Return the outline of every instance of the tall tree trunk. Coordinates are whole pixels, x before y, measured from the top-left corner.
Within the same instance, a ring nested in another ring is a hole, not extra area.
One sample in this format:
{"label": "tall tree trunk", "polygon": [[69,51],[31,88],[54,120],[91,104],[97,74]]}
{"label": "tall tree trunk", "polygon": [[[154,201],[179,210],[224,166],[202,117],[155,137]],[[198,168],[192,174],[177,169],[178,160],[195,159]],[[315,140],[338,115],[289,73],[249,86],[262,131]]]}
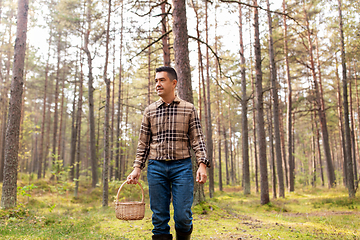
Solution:
{"label": "tall tree trunk", "polygon": [[[322,158],[320,146],[320,134],[318,124],[316,120],[315,121],[316,137],[317,149],[319,164],[320,169],[320,173],[322,184],[323,187],[325,183],[324,180],[324,176],[323,169]],[[314,119],[316,119],[316,113],[314,113]]]}
{"label": "tall tree trunk", "polygon": [[29,4],[27,0],[18,0],[17,30],[14,51],[13,76],[11,84],[11,94],[9,104],[8,124],[6,131],[5,150],[4,173],[4,177],[2,189],[1,207],[5,209],[15,207],[17,202],[17,173],[18,161],[19,139],[21,112],[23,85],[24,63],[25,59],[27,32],[27,21]]}
{"label": "tall tree trunk", "polygon": [[[256,121],[256,114],[255,107],[256,109],[255,97],[252,98],[253,112],[253,127],[252,131],[253,131],[254,154],[254,158],[255,178],[255,190],[257,194],[259,192],[259,188],[258,173],[259,172],[258,167],[258,153],[257,149],[258,145],[257,146]],[[251,82],[252,92],[255,93],[255,79],[253,73],[253,59],[252,52],[253,48],[251,48],[250,51],[250,63],[251,68],[250,70]],[[249,25],[250,36],[253,35],[251,31],[252,27],[250,19],[249,20]],[[253,46],[252,39],[251,37],[250,40],[250,46]]]}
{"label": "tall tree trunk", "polygon": [[[213,167],[213,149],[212,130],[211,108],[210,95],[210,81],[209,64],[210,66],[209,51],[207,47],[206,49],[206,81],[207,99],[204,98],[204,101],[207,101],[207,114],[205,117],[206,122],[207,120],[207,124],[206,133],[207,131],[206,138],[207,156],[210,163]],[[211,199],[214,195],[214,167],[208,169],[209,175],[209,195]],[[205,4],[205,20],[206,42],[208,45],[208,1],[206,1]]]}
{"label": "tall tree trunk", "polygon": [[260,182],[261,194],[261,203],[262,205],[266,204],[270,202],[269,198],[268,177],[267,167],[266,150],[266,139],[264,123],[263,98],[262,82],[261,55],[260,37],[259,30],[259,26],[258,5],[257,0],[253,0],[253,5],[256,6],[253,10],[254,28],[254,42],[255,60],[256,82],[256,98],[257,122],[257,126],[259,149],[260,176],[261,180]]}
{"label": "tall tree trunk", "polygon": [[[200,122],[202,119],[202,101],[204,101],[204,106],[205,124],[205,128],[208,129],[207,112],[208,108],[207,108],[205,80],[204,75],[204,69],[202,59],[203,58],[199,41],[197,41],[198,60],[199,70],[199,99],[198,103],[199,111],[199,116]],[[197,38],[200,39],[200,33],[199,26],[200,18],[198,12],[199,6],[194,4],[193,0],[191,2],[195,13],[196,19],[196,24]],[[204,133],[207,134],[207,132]]]}
{"label": "tall tree trunk", "polygon": [[[357,78],[357,71],[356,66],[354,61],[354,69],[355,87],[356,101],[356,105],[358,120],[358,129],[357,138],[359,141],[360,135],[359,119],[360,115],[360,105],[358,89]],[[356,180],[355,184],[355,188],[357,188],[359,183],[359,178],[357,177],[354,179]],[[359,151],[360,148],[356,140],[357,150],[358,156],[360,156]],[[358,165],[356,161],[354,161],[354,168],[358,169],[357,168]],[[354,127],[355,129],[355,126]]]}
{"label": "tall tree trunk", "polygon": [[185,0],[173,0],[173,4],[174,8],[173,13],[173,27],[174,41],[175,63],[175,67],[177,72],[178,78],[178,88],[179,96],[183,99],[193,104],[192,84],[191,79],[191,72],[189,59],[188,38],[187,24],[186,11],[186,7]]}
{"label": "tall tree trunk", "polygon": [[347,167],[346,167],[348,179],[347,184],[348,189],[349,197],[355,197],[354,178],[353,165],[352,161],[351,140],[351,133],[349,115],[348,97],[347,88],[346,62],[345,49],[345,43],[343,29],[342,9],[342,5],[341,0],[338,0],[339,22],[341,44],[340,44],[342,68],[342,75],[343,97],[344,118],[345,134],[345,140],[346,154],[345,156],[347,164]]}
{"label": "tall tree trunk", "polygon": [[[164,66],[170,66],[170,50],[168,40],[168,35],[166,35],[162,38],[163,52],[163,56]],[[162,18],[161,22],[162,28],[162,34],[164,35],[167,31],[167,14],[166,10],[167,0],[166,0],[161,4]]]}
{"label": "tall tree trunk", "polygon": [[90,159],[92,174],[92,188],[95,188],[98,181],[97,170],[97,158],[96,154],[95,133],[95,128],[94,105],[94,101],[93,94],[94,90],[93,85],[92,62],[92,57],[90,52],[88,48],[91,28],[91,24],[92,18],[91,14],[92,10],[92,0],[87,0],[87,10],[86,14],[87,24],[87,30],[85,34],[84,50],[87,56],[88,60],[88,92],[89,112],[89,116],[90,140],[89,138],[90,144]]}
{"label": "tall tree trunk", "polygon": [[[77,87],[78,69],[78,61],[77,59],[76,66],[74,93],[73,105],[72,114],[71,135],[70,157],[70,164],[69,176],[69,180],[72,182],[74,179],[74,173],[76,149],[77,131],[76,126],[77,128],[76,119],[77,116],[76,111],[76,91]],[[76,57],[78,60],[78,53]]]}
{"label": "tall tree trunk", "polygon": [[[147,104],[150,105],[151,101],[151,50],[152,52],[151,47],[152,38],[151,35],[151,14],[149,14],[149,18],[148,23],[149,27],[148,32],[148,65],[148,99]],[[151,1],[148,2],[149,6],[149,10],[151,7]]]}
{"label": "tall tree trunk", "polygon": [[81,150],[81,127],[82,107],[83,87],[83,64],[82,55],[80,52],[80,72],[79,85],[78,106],[76,123],[77,135],[76,156],[76,162],[74,166],[75,168],[75,182],[74,197],[78,197],[79,180],[80,176]]}
{"label": "tall tree trunk", "polygon": [[[357,170],[356,161],[357,163],[356,150],[355,131],[355,125],[354,120],[355,122],[353,107],[352,87],[352,82],[350,79],[349,84],[349,102],[350,106],[349,107],[351,122],[351,134],[352,152],[353,166],[354,176],[354,180],[356,181],[358,177]],[[355,184],[354,187],[355,188],[356,188]]]}
{"label": "tall tree trunk", "polygon": [[[52,166],[53,168],[56,163],[57,158],[58,160],[58,154],[56,150],[57,137],[58,119],[58,107],[59,87],[60,69],[61,53],[61,31],[58,36],[57,43],[57,64],[55,90],[55,98],[54,103],[55,101],[54,114],[54,122],[53,131],[52,148],[53,146],[52,153]],[[52,173],[51,179],[54,179],[54,175]]]}
{"label": "tall tree trunk", "polygon": [[273,198],[277,199],[276,182],[276,177],[275,158],[274,146],[273,141],[274,143],[273,134],[273,127],[271,109],[272,111],[272,106],[271,99],[269,103],[269,108],[267,112],[268,126],[269,139],[270,157],[270,166],[272,178],[272,182]]}
{"label": "tall tree trunk", "polygon": [[311,112],[311,122],[312,128],[311,145],[311,150],[312,168],[312,174],[311,183],[313,187],[316,187],[316,175],[317,171],[316,160],[316,150],[315,137],[315,133],[314,124],[315,126],[313,114]]}
{"label": "tall tree trunk", "polygon": [[[222,165],[221,158],[222,160],[221,153],[222,155],[221,146],[221,117],[222,115],[220,114],[221,110],[220,104],[221,100],[221,96],[219,88],[216,88],[217,109],[218,114],[216,120],[217,118],[217,125],[218,145],[218,157],[219,162],[218,166],[219,186],[219,191],[223,191],[222,169]],[[217,9],[215,6],[215,53],[218,54],[218,40],[217,31],[218,27],[217,22]],[[216,59],[215,67],[216,75],[216,79],[219,80],[219,75],[220,77],[219,70],[219,63]],[[198,24],[199,22],[197,18],[197,25],[198,39],[199,37]],[[198,41],[198,50],[200,53],[200,44]],[[200,95],[200,90],[199,92],[199,97]],[[215,156],[215,153],[212,155]],[[201,59],[198,60],[201,61]],[[215,151],[215,146],[214,149]],[[215,165],[215,160],[214,163]]]}
{"label": "tall tree trunk", "polygon": [[321,128],[322,132],[322,139],[327,167],[328,177],[328,184],[329,188],[335,186],[336,184],[335,172],[334,171],[330,148],[329,137],[326,120],[326,116],[322,97],[321,96],[321,90],[318,83],[316,75],[315,68],[313,53],[313,47],[311,39],[311,32],[309,24],[308,14],[304,5],[304,9],[306,24],[307,36],[309,56],[310,56],[311,71],[314,83],[316,98],[316,106],[318,110],[318,114]]}
{"label": "tall tree trunk", "polygon": [[241,69],[240,67],[241,75],[241,82],[242,100],[241,105],[242,113],[241,117],[242,125],[242,158],[243,164],[242,168],[244,193],[246,195],[250,194],[251,185],[250,184],[250,176],[249,153],[249,145],[248,140],[249,136],[248,127],[248,119],[247,115],[248,109],[248,98],[246,88],[247,90],[246,81],[246,70],[245,65],[246,63],[244,53],[243,35],[242,12],[242,5],[240,4],[238,5],[239,13],[239,18],[240,52],[240,57]]}
{"label": "tall tree trunk", "polygon": [[[11,63],[11,59],[12,51],[8,50],[7,53],[7,61],[5,65],[6,69],[6,73],[5,78],[3,77],[2,72],[1,70],[0,72],[1,82],[3,85],[1,103],[3,109],[2,114],[2,121],[1,131],[0,160],[0,182],[3,182],[4,172],[5,151],[6,131],[7,126],[8,106],[8,97],[10,78]],[[8,43],[12,43],[12,25],[11,21],[8,25],[9,38]],[[3,34],[2,37],[2,45],[5,46],[5,34]],[[10,19],[14,16],[14,12],[11,8],[10,13]],[[2,60],[1,58],[0,60],[0,66],[2,70]],[[0,56],[2,59],[2,54],[1,52]]]}
{"label": "tall tree trunk", "polygon": [[[174,41],[175,63],[175,69],[177,70],[178,78],[178,89],[179,97],[193,104],[192,84],[191,79],[191,72],[189,59],[188,38],[187,24],[186,11],[186,7],[185,0],[173,0],[173,4],[174,8],[173,13],[173,27]],[[204,200],[205,198],[203,190],[203,185],[195,183],[194,190],[194,205]],[[195,166],[194,171],[198,170]]]}
{"label": "tall tree trunk", "polygon": [[110,114],[110,98],[111,92],[110,88],[111,88],[110,84],[111,84],[110,80],[107,76],[107,72],[109,55],[109,48],[110,30],[111,8],[111,0],[108,0],[108,8],[107,27],[106,32],[105,55],[105,60],[103,78],[106,85],[106,94],[105,111],[104,134],[104,152],[103,175],[103,197],[102,206],[104,207],[108,206],[108,198],[109,192],[108,194],[109,188],[108,184],[109,178],[109,138],[110,138],[109,134],[110,128],[109,124]]}
{"label": "tall tree trunk", "polygon": [[122,176],[121,173],[121,162],[122,158],[121,157],[123,152],[120,148],[122,147],[120,146],[121,140],[121,127],[120,129],[122,118],[121,119],[122,113],[122,97],[121,99],[122,93],[122,60],[123,38],[123,1],[121,1],[121,18],[120,39],[120,44],[119,65],[120,63],[119,70],[119,84],[118,89],[117,110],[117,115],[116,136],[116,144],[115,167],[116,165],[115,179],[120,180]]}
{"label": "tall tree trunk", "polygon": [[115,78],[116,74],[115,67],[116,60],[115,56],[116,50],[115,40],[115,36],[114,35],[113,42],[113,55],[112,64],[113,68],[112,73],[113,77],[112,84],[112,95],[111,102],[112,100],[111,107],[111,118],[110,145],[110,171],[109,176],[110,182],[113,178],[114,170],[114,132],[115,112]]}
{"label": "tall tree trunk", "polygon": [[[48,158],[49,153],[50,149],[50,140],[51,122],[51,113],[52,99],[53,95],[51,93],[49,97],[48,101],[49,100],[47,108],[47,114],[46,118],[48,122],[47,121],[46,133],[46,137],[45,141],[46,143],[44,161],[44,165],[42,175],[43,173],[43,178],[45,178],[46,171],[48,167],[49,163],[48,160],[51,161],[52,161],[53,158],[52,157]],[[50,85],[49,87],[50,89],[54,86],[51,86],[52,81],[49,81]]]}
{"label": "tall tree trunk", "polygon": [[219,90],[217,89],[218,96],[217,103],[217,110],[218,114],[217,119],[217,126],[218,144],[218,157],[219,163],[218,167],[219,183],[219,191],[223,191],[223,187],[222,170],[222,163],[221,161],[222,157],[221,140],[221,116],[220,97]]}
{"label": "tall tree trunk", "polygon": [[[229,129],[229,144],[230,156],[230,160],[231,172],[230,170],[231,184],[233,184],[234,185],[236,181],[236,167],[234,161],[233,146],[232,135],[233,137],[232,128],[231,117],[230,115],[228,119]],[[229,112],[231,112],[230,103],[230,101],[229,102]],[[229,95],[229,101],[230,99],[230,97]]]}
{"label": "tall tree trunk", "polygon": [[50,30],[49,44],[48,51],[48,56],[45,69],[45,78],[44,89],[43,108],[42,119],[41,130],[40,143],[39,160],[38,175],[38,179],[41,179],[42,169],[43,154],[44,144],[45,126],[46,118],[46,114],[47,94],[48,77],[49,69],[49,63],[51,52],[50,54],[52,39],[51,34],[52,36],[52,30]]}
{"label": "tall tree trunk", "polygon": [[[203,69],[202,56],[201,50],[200,43],[201,42],[197,41],[198,62],[199,76],[199,83],[198,88],[199,86],[198,99],[198,104],[199,118],[201,122],[202,120],[202,88],[201,86],[204,81]],[[198,13],[199,6],[194,4],[194,2],[195,1],[191,0],[191,3],[195,13],[196,19],[196,26],[197,38],[200,39],[200,35],[199,24],[200,19]]]}
{"label": "tall tree trunk", "polygon": [[347,181],[348,177],[346,169],[347,167],[346,160],[345,155],[346,157],[345,137],[344,136],[343,117],[342,110],[341,106],[342,106],[341,96],[340,81],[340,77],[338,71],[338,62],[336,58],[335,57],[336,61],[336,72],[335,70],[337,81],[337,108],[338,118],[339,134],[341,146],[341,159],[343,159],[343,175],[344,177],[343,182],[346,187],[347,185]]}
{"label": "tall tree trunk", "polygon": [[[7,122],[7,112],[6,107],[3,113],[3,116],[1,128],[1,143],[0,160],[0,182],[3,182],[4,174],[5,153],[6,132]],[[7,105],[8,104],[4,105],[7,106]]]}
{"label": "tall tree trunk", "polygon": [[62,141],[63,139],[62,134],[64,129],[63,128],[64,123],[63,125],[64,107],[64,102],[65,96],[64,92],[65,86],[65,69],[63,70],[62,79],[62,91],[61,95],[62,95],[61,99],[60,114],[59,134],[58,141],[58,160],[63,161],[64,161],[63,157],[62,156]]}
{"label": "tall tree trunk", "polygon": [[281,145],[280,134],[279,113],[279,109],[277,83],[276,77],[277,77],[275,61],[275,57],[273,44],[272,29],[272,20],[270,10],[270,5],[269,0],[267,0],[268,17],[269,33],[269,48],[270,64],[271,78],[273,98],[273,107],[274,127],[275,141],[276,161],[276,165],[278,178],[279,190],[279,197],[285,197],[285,192],[283,172],[282,161]]}
{"label": "tall tree trunk", "polygon": [[287,1],[283,0],[283,10],[284,16],[283,14],[284,34],[284,52],[286,68],[286,73],[287,87],[288,85],[287,92],[287,141],[288,145],[287,152],[289,168],[288,173],[288,187],[290,192],[293,192],[295,189],[295,167],[293,161],[293,157],[292,152],[293,154],[292,144],[293,140],[292,131],[292,90],[290,72],[288,53],[288,44],[286,16],[285,17],[286,9],[286,2]]}
{"label": "tall tree trunk", "polygon": [[226,131],[227,132],[225,127],[223,126],[224,143],[225,147],[225,160],[226,176],[226,185],[229,185],[230,184],[230,180],[229,165],[229,157],[228,142],[227,135]]}
{"label": "tall tree trunk", "polygon": [[286,152],[285,141],[285,137],[283,119],[283,115],[281,114],[279,114],[280,128],[281,147],[282,151],[282,162],[284,169],[284,175],[286,187],[288,190],[289,185],[288,178],[288,170],[287,159]]}

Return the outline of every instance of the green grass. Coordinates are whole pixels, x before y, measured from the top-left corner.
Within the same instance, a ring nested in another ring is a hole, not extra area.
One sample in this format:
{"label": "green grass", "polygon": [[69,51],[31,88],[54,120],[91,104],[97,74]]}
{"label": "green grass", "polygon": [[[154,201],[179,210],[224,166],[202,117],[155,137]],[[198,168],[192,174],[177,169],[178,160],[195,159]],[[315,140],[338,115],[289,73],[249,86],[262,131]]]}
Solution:
{"label": "green grass", "polygon": [[[255,193],[245,197],[240,188],[230,187],[223,192],[215,191],[215,197],[193,207],[194,217],[194,231],[191,239],[314,239],[360,239],[360,198],[348,199],[346,190],[340,187],[335,189],[315,188],[307,188],[299,189],[293,193],[286,193],[286,199],[271,199],[270,204],[260,205],[260,195]],[[92,189],[88,186],[81,186],[78,198],[73,197],[73,183],[56,183],[43,180],[33,182],[36,187],[26,191],[30,196],[24,194],[18,196],[18,207],[10,210],[0,210],[0,239],[151,239],[151,213],[147,194],[145,218],[139,221],[123,221],[116,219],[114,209],[114,202],[117,190],[121,183],[117,182],[110,183],[109,208],[101,207],[102,195],[101,188]],[[141,198],[140,189],[135,190],[128,186],[121,193],[120,199],[133,200],[137,201]],[[174,223],[172,219],[170,225],[174,235]],[[19,186],[24,187],[25,183],[19,181]],[[147,191],[147,185],[143,184],[145,194]]]}

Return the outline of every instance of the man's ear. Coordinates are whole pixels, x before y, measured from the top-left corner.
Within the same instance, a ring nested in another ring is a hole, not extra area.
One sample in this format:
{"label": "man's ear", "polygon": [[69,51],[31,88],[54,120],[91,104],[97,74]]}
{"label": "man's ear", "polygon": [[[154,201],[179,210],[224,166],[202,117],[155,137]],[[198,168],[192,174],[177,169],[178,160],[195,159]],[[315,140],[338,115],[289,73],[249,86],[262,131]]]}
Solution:
{"label": "man's ear", "polygon": [[178,86],[177,85],[177,80],[175,79],[174,78],[173,83],[175,86],[174,87]]}

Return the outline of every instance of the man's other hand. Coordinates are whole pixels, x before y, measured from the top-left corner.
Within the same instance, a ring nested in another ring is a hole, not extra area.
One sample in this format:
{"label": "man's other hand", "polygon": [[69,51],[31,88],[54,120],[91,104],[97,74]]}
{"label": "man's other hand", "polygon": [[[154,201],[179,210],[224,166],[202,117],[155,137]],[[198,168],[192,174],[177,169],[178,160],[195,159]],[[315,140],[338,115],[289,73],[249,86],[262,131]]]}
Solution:
{"label": "man's other hand", "polygon": [[207,178],[206,165],[204,163],[200,163],[199,167],[196,174],[196,182],[201,183],[199,184],[204,184],[206,182]]}
{"label": "man's other hand", "polygon": [[141,171],[142,170],[138,167],[135,167],[133,171],[128,175],[127,180],[127,184],[137,184],[140,177]]}

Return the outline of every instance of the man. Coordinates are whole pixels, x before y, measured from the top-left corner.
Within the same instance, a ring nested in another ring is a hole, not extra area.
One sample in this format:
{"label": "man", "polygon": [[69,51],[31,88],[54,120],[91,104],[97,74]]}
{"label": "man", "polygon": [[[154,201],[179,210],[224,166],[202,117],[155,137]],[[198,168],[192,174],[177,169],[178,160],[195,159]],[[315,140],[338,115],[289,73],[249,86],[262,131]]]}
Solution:
{"label": "man", "polygon": [[145,161],[149,158],[147,174],[149,187],[150,207],[153,213],[152,218],[152,222],[154,226],[152,239],[164,240],[172,239],[168,223],[170,219],[170,209],[171,194],[173,201],[175,227],[176,231],[176,239],[181,240],[189,240],[193,229],[191,208],[193,201],[193,191],[194,185],[192,171],[192,166],[190,152],[190,146],[195,152],[198,166],[199,166],[196,176],[196,181],[201,184],[205,183],[207,178],[206,167],[210,167],[210,163],[206,156],[206,148],[199,119],[194,105],[181,99],[175,95],[175,90],[177,83],[177,75],[175,70],[170,67],[161,67],[156,69],[155,85],[155,89],[160,99],[147,107],[144,112],[137,149],[136,159],[134,162],[134,169],[127,178],[127,183],[132,184],[137,184],[141,171],[145,166]]}

